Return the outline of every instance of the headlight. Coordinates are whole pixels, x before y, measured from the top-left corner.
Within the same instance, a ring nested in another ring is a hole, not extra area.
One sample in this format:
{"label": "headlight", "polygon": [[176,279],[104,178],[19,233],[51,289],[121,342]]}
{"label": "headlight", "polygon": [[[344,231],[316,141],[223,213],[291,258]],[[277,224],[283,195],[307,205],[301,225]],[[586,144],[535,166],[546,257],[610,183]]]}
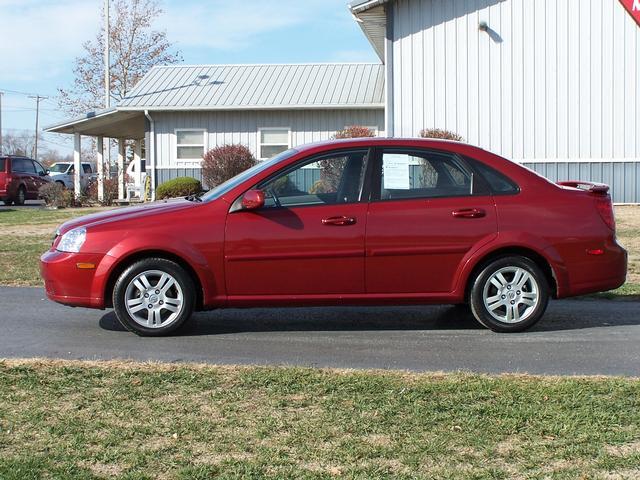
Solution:
{"label": "headlight", "polygon": [[65,233],[62,237],[57,247],[58,251],[75,253],[79,252],[86,239],[86,228],[80,227],[71,230]]}

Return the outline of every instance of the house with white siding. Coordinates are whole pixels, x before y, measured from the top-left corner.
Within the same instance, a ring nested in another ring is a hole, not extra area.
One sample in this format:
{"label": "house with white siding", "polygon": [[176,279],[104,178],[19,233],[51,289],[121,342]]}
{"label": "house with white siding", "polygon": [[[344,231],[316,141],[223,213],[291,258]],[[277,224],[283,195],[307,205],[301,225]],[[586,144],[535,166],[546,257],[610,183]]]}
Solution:
{"label": "house with white siding", "polygon": [[[96,136],[100,147],[104,138],[118,138],[121,146],[118,162],[124,163],[124,140],[135,140],[137,145],[145,144],[145,167],[152,181],[152,190],[166,180],[181,176],[201,177],[200,170],[203,153],[216,146],[234,143],[246,145],[258,159],[265,159],[297,145],[329,139],[338,131],[353,125],[366,125],[384,136],[384,67],[379,64],[284,64],[280,65],[177,65],[153,67],[118,106],[50,127],[46,131],[75,134],[77,146],[82,135]],[[135,161],[140,161],[140,155],[136,153]]]}
{"label": "house with white siding", "polygon": [[75,134],[77,146],[81,135],[145,140],[146,167],[154,186],[180,174],[198,177],[201,153],[214,146],[229,143],[246,143],[258,158],[266,158],[283,149],[331,137],[337,131],[354,124],[372,127],[381,135],[415,138],[423,128],[441,128],[461,134],[467,141],[524,164],[553,180],[581,179],[609,183],[617,203],[640,203],[640,26],[618,0],[358,0],[348,7],[379,57],[381,64],[244,65],[178,66],[157,67],[151,70],[127,97],[114,108],[50,127],[48,131]]}

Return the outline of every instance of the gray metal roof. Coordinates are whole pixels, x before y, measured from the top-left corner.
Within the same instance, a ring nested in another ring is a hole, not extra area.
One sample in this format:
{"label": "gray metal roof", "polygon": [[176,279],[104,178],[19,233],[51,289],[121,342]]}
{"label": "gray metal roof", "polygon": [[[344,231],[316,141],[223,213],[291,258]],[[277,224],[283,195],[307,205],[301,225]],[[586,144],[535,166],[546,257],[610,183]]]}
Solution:
{"label": "gray metal roof", "polygon": [[118,105],[118,110],[212,110],[322,108],[384,108],[384,67],[379,64],[291,64],[265,65],[179,65],[155,67],[150,70],[129,94]]}

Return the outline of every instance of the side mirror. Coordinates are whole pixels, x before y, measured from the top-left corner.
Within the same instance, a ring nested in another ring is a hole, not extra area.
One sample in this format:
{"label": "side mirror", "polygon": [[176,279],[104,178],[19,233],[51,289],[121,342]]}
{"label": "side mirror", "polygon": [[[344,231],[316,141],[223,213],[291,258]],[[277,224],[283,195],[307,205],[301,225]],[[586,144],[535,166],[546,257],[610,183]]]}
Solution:
{"label": "side mirror", "polygon": [[248,210],[255,210],[263,207],[265,203],[265,195],[264,191],[255,189],[247,191],[243,196],[241,204],[243,209]]}
{"label": "side mirror", "polygon": [[43,170],[45,171],[40,171],[39,174],[41,176],[45,176],[49,174],[49,170]]}

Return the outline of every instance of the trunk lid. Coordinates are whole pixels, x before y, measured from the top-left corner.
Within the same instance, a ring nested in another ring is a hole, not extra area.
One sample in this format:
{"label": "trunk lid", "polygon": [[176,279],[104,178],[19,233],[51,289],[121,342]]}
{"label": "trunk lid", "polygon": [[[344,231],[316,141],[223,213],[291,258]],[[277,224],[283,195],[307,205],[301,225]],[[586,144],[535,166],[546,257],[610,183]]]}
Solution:
{"label": "trunk lid", "polygon": [[616,228],[614,211],[611,197],[609,193],[610,188],[607,184],[583,181],[563,181],[557,183],[562,187],[569,189],[576,189],[587,193],[593,196],[594,206],[606,226],[614,232]]}

